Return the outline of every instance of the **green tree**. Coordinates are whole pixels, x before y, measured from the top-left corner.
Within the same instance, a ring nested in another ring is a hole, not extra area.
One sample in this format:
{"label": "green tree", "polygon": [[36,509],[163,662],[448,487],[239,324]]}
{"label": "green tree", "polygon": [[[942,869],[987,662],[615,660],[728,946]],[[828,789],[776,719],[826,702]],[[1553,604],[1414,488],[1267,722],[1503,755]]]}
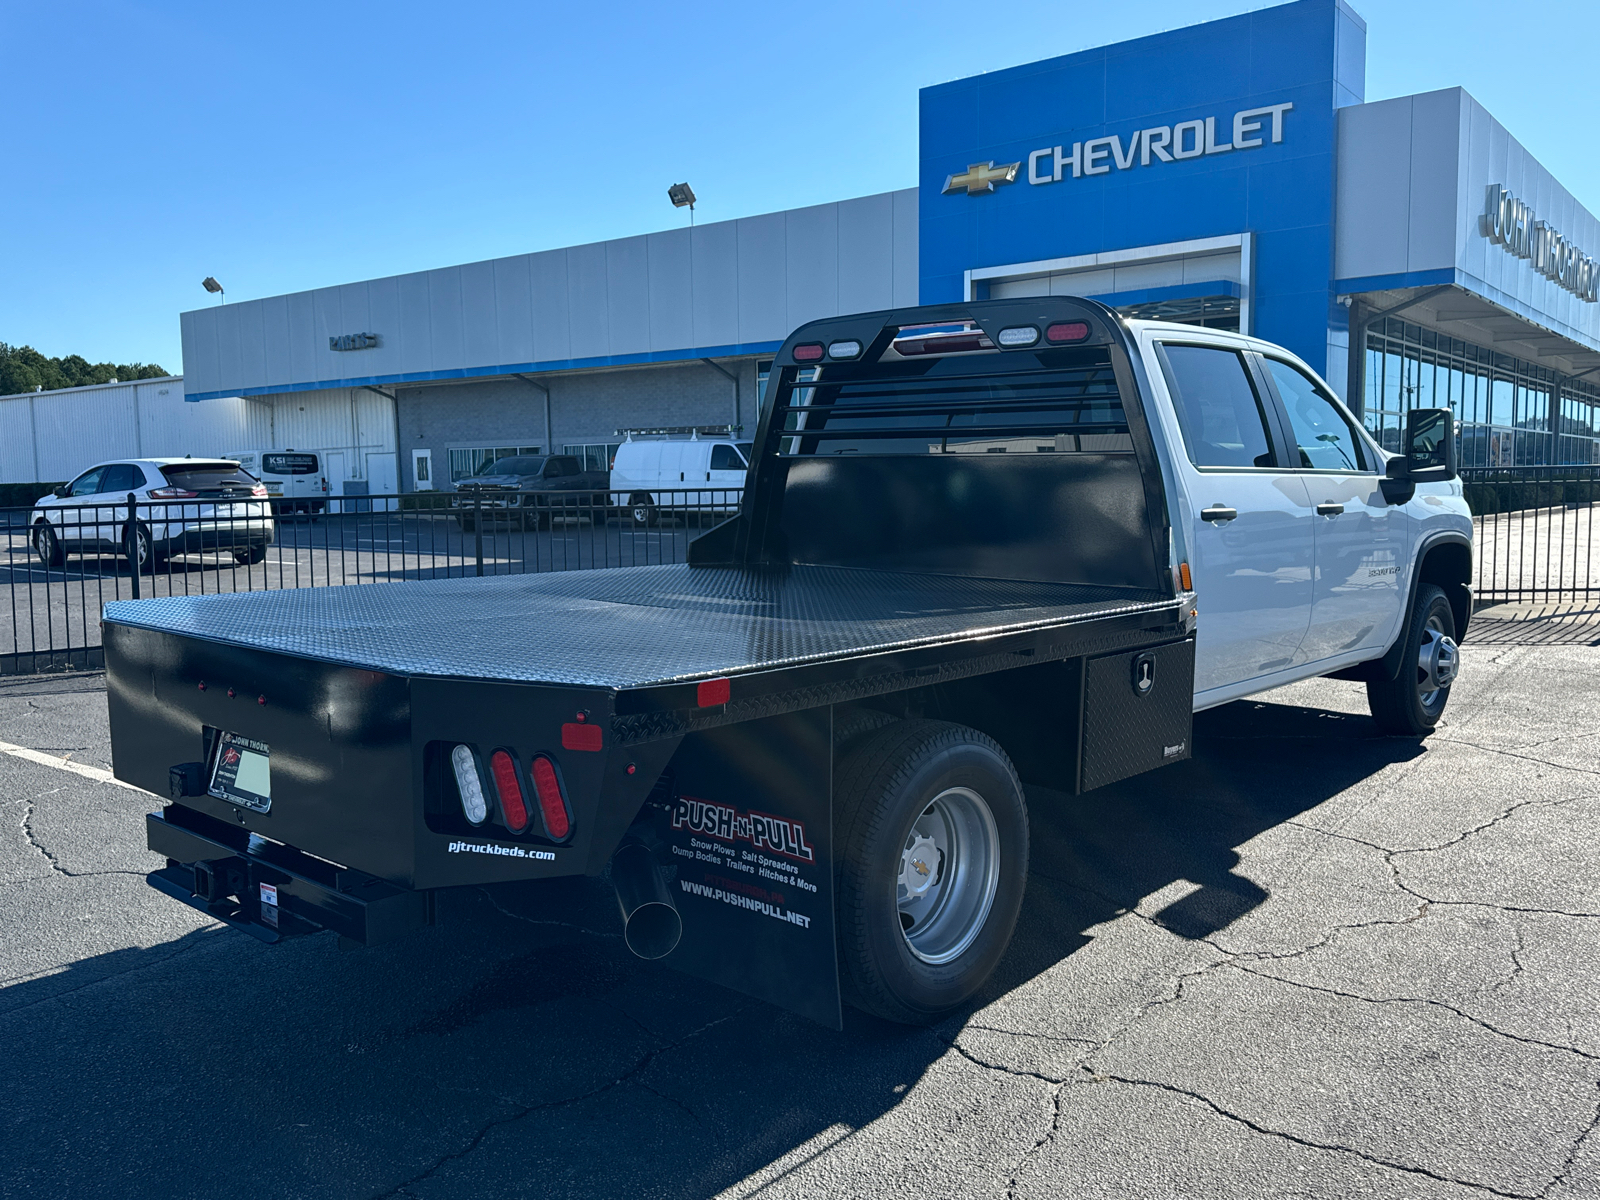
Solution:
{"label": "green tree", "polygon": [[116,364],[105,362],[91,364],[79,354],[50,359],[28,346],[12,346],[0,341],[0,396],[30,392],[38,389],[51,390],[103,383],[113,380],[124,381],[166,377],[170,373],[157,364],[134,363]]}

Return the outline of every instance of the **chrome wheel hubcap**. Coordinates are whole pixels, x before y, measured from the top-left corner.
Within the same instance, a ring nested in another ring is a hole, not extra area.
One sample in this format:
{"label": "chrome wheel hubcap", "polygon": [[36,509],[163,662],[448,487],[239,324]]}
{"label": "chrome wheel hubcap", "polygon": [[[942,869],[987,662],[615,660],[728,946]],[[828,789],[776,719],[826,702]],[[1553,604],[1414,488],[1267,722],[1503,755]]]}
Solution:
{"label": "chrome wheel hubcap", "polygon": [[898,915],[908,947],[919,960],[934,965],[950,962],[970,947],[985,923],[997,892],[999,851],[997,825],[986,801],[970,788],[948,788],[933,799],[908,830],[901,851],[896,891]]}
{"label": "chrome wheel hubcap", "polygon": [[1459,671],[1460,651],[1456,641],[1446,633],[1442,615],[1434,614],[1428,618],[1419,649],[1417,669],[1417,684],[1419,700],[1424,707],[1431,707],[1436,701],[1440,692],[1450,687]]}

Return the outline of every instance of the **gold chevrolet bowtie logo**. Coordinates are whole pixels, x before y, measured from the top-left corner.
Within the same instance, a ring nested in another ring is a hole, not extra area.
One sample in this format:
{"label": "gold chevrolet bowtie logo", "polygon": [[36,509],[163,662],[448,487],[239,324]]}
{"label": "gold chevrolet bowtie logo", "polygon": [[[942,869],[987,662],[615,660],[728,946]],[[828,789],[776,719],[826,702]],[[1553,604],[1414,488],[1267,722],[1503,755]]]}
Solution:
{"label": "gold chevrolet bowtie logo", "polygon": [[992,161],[970,164],[966,172],[948,176],[942,194],[949,194],[963,190],[969,195],[976,195],[987,192],[992,192],[997,184],[1005,184],[1014,182],[1021,163],[1015,162],[997,167]]}

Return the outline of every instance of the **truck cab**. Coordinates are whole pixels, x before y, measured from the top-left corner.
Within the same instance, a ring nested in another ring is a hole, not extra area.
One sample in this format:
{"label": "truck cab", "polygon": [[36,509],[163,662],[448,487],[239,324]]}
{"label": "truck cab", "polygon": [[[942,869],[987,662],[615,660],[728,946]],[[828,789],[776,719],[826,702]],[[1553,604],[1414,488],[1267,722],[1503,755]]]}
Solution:
{"label": "truck cab", "polygon": [[[1472,524],[1458,478],[1409,484],[1389,475],[1395,456],[1384,451],[1324,381],[1303,361],[1277,345],[1237,334],[1157,321],[1128,323],[1149,378],[1152,409],[1169,449],[1165,457],[1177,483],[1178,519],[1188,540],[1193,577],[1200,596],[1195,686],[1197,711],[1305,677],[1344,672],[1363,679],[1404,634],[1407,619],[1416,610],[1419,587],[1443,591],[1450,619],[1424,631],[1418,657],[1443,651],[1453,671],[1453,643],[1464,637],[1471,610],[1469,589]],[[1400,721],[1396,732],[1420,733],[1420,720]]]}

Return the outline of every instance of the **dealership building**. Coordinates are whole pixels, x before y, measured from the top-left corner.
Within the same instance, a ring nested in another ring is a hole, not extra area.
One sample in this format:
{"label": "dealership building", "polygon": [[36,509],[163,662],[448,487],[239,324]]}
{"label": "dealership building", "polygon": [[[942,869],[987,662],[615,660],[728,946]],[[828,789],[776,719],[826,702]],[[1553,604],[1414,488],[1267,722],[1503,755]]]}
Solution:
{"label": "dealership building", "polygon": [[339,431],[338,455],[337,475],[373,492],[444,488],[502,454],[535,448],[587,454],[597,466],[627,429],[755,424],[767,361],[793,327],[817,317],[915,304],[1042,294],[1089,295],[1128,314],[1246,331],[1286,346],[1313,365],[1391,446],[1408,407],[1449,405],[1457,412],[1466,466],[1600,463],[1600,223],[1463,88],[1365,102],[1366,22],[1341,0],[1299,2],[922,89],[917,187],[755,217],[360,282],[183,313],[184,396],[197,403],[242,396],[275,414],[271,428]]}

